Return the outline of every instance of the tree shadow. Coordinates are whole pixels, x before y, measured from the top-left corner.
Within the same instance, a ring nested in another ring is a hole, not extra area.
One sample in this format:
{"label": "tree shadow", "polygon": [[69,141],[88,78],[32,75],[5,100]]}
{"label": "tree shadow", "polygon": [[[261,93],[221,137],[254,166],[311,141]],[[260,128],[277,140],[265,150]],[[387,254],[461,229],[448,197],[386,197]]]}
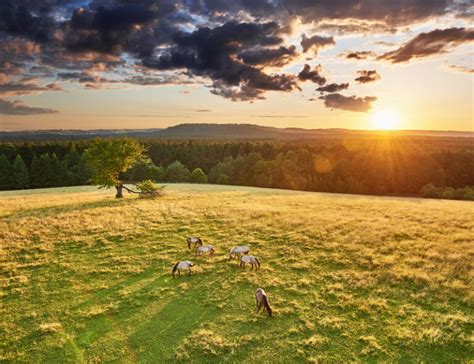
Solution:
{"label": "tree shadow", "polygon": [[29,209],[25,209],[9,214],[5,215],[0,218],[6,220],[14,218],[22,218],[30,216],[35,216],[39,215],[42,217],[52,216],[67,212],[74,211],[80,211],[99,208],[107,207],[124,206],[128,206],[141,200],[137,198],[119,199],[110,198],[105,200],[90,202],[81,203],[75,204],[66,204],[58,206],[35,208]]}

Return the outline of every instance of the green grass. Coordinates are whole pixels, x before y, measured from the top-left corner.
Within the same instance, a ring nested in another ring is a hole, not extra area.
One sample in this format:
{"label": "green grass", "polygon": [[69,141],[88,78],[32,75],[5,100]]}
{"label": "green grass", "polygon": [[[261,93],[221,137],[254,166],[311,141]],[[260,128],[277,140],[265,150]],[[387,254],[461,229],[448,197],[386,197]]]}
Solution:
{"label": "green grass", "polygon": [[[152,201],[128,196],[123,200],[116,200],[112,191],[85,187],[0,192],[0,362],[119,362],[123,363],[192,362],[279,363],[302,362],[468,362],[474,357],[473,310],[474,202],[342,195],[211,185],[169,185],[165,196]],[[263,264],[260,272],[238,271],[236,261],[228,262],[227,255],[230,247],[246,243]],[[184,242],[187,235],[198,235],[218,249],[213,259],[195,258]],[[254,292],[258,286],[265,287],[275,316],[255,315]],[[172,279],[170,272],[174,262],[190,258],[196,264],[195,275]]]}

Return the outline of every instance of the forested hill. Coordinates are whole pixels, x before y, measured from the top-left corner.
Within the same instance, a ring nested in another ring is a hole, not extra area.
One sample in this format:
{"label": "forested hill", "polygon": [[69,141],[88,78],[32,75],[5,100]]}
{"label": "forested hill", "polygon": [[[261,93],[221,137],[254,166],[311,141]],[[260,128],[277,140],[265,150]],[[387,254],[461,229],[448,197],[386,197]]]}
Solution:
{"label": "forested hill", "polygon": [[[288,140],[307,139],[315,139],[331,137],[337,138],[347,136],[375,136],[381,133],[376,131],[363,131],[343,129],[312,129],[290,128],[279,128],[247,124],[182,124],[162,129],[124,129],[80,130],[43,130],[0,132],[0,141],[26,141],[49,140],[68,140],[91,139],[96,137],[127,136],[141,138],[186,139],[282,139]],[[390,135],[407,136],[459,137],[474,137],[474,132],[442,131],[426,131],[408,130],[406,131],[391,131]]]}

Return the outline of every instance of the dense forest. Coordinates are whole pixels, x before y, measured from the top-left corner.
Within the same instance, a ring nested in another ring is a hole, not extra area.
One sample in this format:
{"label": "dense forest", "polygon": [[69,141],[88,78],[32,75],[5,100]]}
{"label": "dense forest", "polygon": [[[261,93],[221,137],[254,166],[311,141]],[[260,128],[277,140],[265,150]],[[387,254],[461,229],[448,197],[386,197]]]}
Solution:
{"label": "dense forest", "polygon": [[[147,139],[140,140],[147,150],[147,158],[142,160],[122,176],[123,181],[135,181],[151,179],[157,182],[185,182],[242,185],[312,191],[383,195],[401,195],[464,199],[474,199],[474,143],[472,138],[392,137],[329,138],[310,141],[246,140],[169,140]],[[84,156],[88,143],[84,141],[27,142],[0,143],[0,190],[67,186],[88,184],[90,176]]]}

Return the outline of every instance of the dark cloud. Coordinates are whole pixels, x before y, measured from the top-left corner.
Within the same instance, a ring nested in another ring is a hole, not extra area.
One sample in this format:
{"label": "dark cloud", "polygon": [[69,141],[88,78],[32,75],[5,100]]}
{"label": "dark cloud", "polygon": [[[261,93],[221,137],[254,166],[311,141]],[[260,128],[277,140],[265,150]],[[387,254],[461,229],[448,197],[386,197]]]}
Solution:
{"label": "dark cloud", "polygon": [[[295,77],[291,75],[278,74],[270,75],[250,64],[245,63],[236,59],[236,55],[243,53],[245,49],[251,48],[260,49],[281,44],[280,29],[276,22],[260,23],[241,23],[229,22],[219,27],[213,28],[202,28],[191,33],[181,33],[176,36],[174,45],[158,54],[155,58],[144,60],[144,66],[164,71],[169,70],[184,69],[191,75],[207,77],[213,80],[212,92],[219,95],[235,100],[248,100],[252,98],[262,98],[262,93],[266,91],[291,91],[298,88]],[[274,58],[260,57],[259,61],[268,63],[260,63],[259,66],[274,65]]]}
{"label": "dark cloud", "polygon": [[280,67],[286,64],[290,61],[297,56],[296,47],[294,46],[287,47],[283,46],[278,47],[280,48],[261,48],[248,50],[243,52],[239,54],[239,58],[246,64],[255,65],[276,66]]}
{"label": "dark cloud", "polygon": [[376,58],[378,59],[388,61],[392,63],[400,63],[407,62],[414,58],[422,58],[446,52],[448,48],[474,41],[474,29],[458,28],[449,28],[445,29],[437,29],[426,33],[422,33],[405,43],[398,49],[384,54]]}
{"label": "dark cloud", "polygon": [[474,15],[474,6],[471,0],[466,0],[462,1],[458,1],[452,6],[452,10],[457,18],[472,20]]}
{"label": "dark cloud", "polygon": [[351,20],[380,23],[384,23],[393,27],[407,25],[434,17],[444,15],[454,0],[411,0],[391,1],[369,0],[263,0],[256,1],[248,0],[231,1],[218,0],[201,0],[190,2],[189,11],[210,17],[215,21],[228,21],[237,18],[241,20],[251,17],[255,19],[273,19],[284,23],[288,23],[297,16],[304,23],[318,23],[324,20],[338,20],[342,26],[341,20],[347,21]]}
{"label": "dark cloud", "polygon": [[[402,27],[451,12],[458,15],[469,14],[470,8],[467,1],[442,0],[413,0],[391,1],[369,0],[240,0],[236,1],[212,0],[0,0],[0,84],[15,84],[20,74],[34,74],[43,78],[52,77],[79,82],[91,89],[98,88],[104,83],[127,83],[139,85],[157,85],[172,82],[183,83],[185,77],[191,82],[208,82],[211,92],[235,100],[250,100],[263,98],[266,91],[288,92],[299,89],[298,81],[310,80],[322,85],[327,81],[319,72],[309,69],[298,76],[280,73],[270,74],[269,67],[282,67],[298,57],[295,45],[284,43],[293,30],[295,19],[305,24],[311,24],[313,31],[352,33],[394,32]],[[334,37],[317,35],[307,37],[303,33],[301,43],[303,51],[316,54],[321,47],[335,45]],[[408,58],[404,49],[379,56],[395,64]],[[435,47],[431,44],[419,54],[413,53],[412,57],[422,57]],[[171,78],[166,74],[179,70],[178,76]],[[448,45],[459,44],[458,40],[447,40]],[[114,77],[101,74],[114,71]]]}
{"label": "dark cloud", "polygon": [[311,81],[319,85],[323,85],[328,81],[325,77],[321,75],[322,70],[322,66],[320,65],[316,66],[313,70],[311,70],[311,66],[307,64],[305,64],[303,69],[298,75],[299,80],[304,81],[310,80]]}
{"label": "dark cloud", "polygon": [[99,82],[101,77],[84,72],[66,72],[64,73],[58,73],[57,75],[60,79],[65,80],[73,80],[82,83]]}
{"label": "dark cloud", "polygon": [[368,96],[363,98],[354,96],[345,96],[338,93],[332,93],[322,96],[320,96],[319,99],[324,100],[324,103],[327,108],[344,110],[356,112],[368,112],[372,107],[372,103],[376,101],[378,97],[370,97]]}
{"label": "dark cloud", "polygon": [[315,90],[322,93],[325,92],[329,93],[333,93],[348,89],[349,85],[349,83],[343,83],[339,84],[335,83],[331,83],[324,86],[319,87]]}
{"label": "dark cloud", "polygon": [[380,75],[378,74],[376,70],[361,70],[356,73],[360,76],[354,80],[360,83],[367,83],[374,82],[381,79]]}
{"label": "dark cloud", "polygon": [[335,41],[333,37],[327,37],[316,35],[313,36],[308,38],[305,34],[302,34],[301,45],[303,49],[303,52],[307,52],[309,50],[313,49],[315,54],[317,54],[320,49],[327,46],[331,45],[335,45]]}
{"label": "dark cloud", "polygon": [[369,0],[320,0],[316,1],[308,0],[270,0],[252,1],[248,0],[234,1],[212,0],[193,1],[194,11],[209,15],[217,15],[217,19],[224,18],[229,20],[229,15],[245,17],[249,15],[258,18],[266,18],[271,17],[283,20],[289,18],[297,17],[304,23],[312,23],[327,19],[333,19],[342,20],[351,19],[379,22],[383,21],[392,26],[402,26],[445,14],[448,7],[454,2],[449,0],[411,0],[391,1]]}
{"label": "dark cloud", "polygon": [[19,96],[36,94],[49,91],[58,91],[62,90],[60,86],[57,82],[50,83],[45,85],[39,85],[36,79],[26,79],[16,82],[9,82],[0,84],[0,97]]}
{"label": "dark cloud", "polygon": [[222,97],[227,98],[235,102],[238,101],[253,101],[257,99],[264,99],[263,91],[258,89],[253,88],[246,85],[245,84],[239,87],[231,86],[222,81],[218,80],[213,82],[212,86],[210,86],[211,93]]}
{"label": "dark cloud", "polygon": [[370,51],[349,51],[342,53],[338,56],[347,59],[360,60],[364,60],[375,56],[376,55],[374,52]]}
{"label": "dark cloud", "polygon": [[30,107],[25,104],[21,101],[17,100],[15,101],[11,101],[0,99],[0,114],[11,115],[24,115],[45,114],[56,113],[57,111],[52,109],[35,107]]}
{"label": "dark cloud", "polygon": [[70,21],[67,25],[65,41],[68,48],[74,51],[82,51],[86,50],[107,53],[118,53],[124,50],[128,50],[127,43],[132,34],[141,30],[143,25],[156,20],[157,16],[156,12],[138,4],[126,4],[110,8],[100,7],[97,9],[88,9],[80,8],[74,11]]}
{"label": "dark cloud", "polygon": [[411,0],[391,1],[369,0],[321,0],[317,1],[305,0],[282,0],[283,7],[287,9],[291,14],[299,16],[304,23],[309,23],[320,20],[327,19],[355,19],[368,20],[377,22],[382,21],[391,26],[402,26],[406,25],[433,17],[442,15],[446,13],[448,5],[452,4],[454,1],[444,0]]}
{"label": "dark cloud", "polygon": [[[24,37],[40,43],[44,43],[52,39],[55,30],[56,24],[50,13],[50,10],[45,2],[45,7],[38,7],[39,0],[35,6],[34,2],[18,0],[2,0],[0,3],[0,31],[13,35],[23,36]],[[31,11],[38,10],[34,13]]]}

